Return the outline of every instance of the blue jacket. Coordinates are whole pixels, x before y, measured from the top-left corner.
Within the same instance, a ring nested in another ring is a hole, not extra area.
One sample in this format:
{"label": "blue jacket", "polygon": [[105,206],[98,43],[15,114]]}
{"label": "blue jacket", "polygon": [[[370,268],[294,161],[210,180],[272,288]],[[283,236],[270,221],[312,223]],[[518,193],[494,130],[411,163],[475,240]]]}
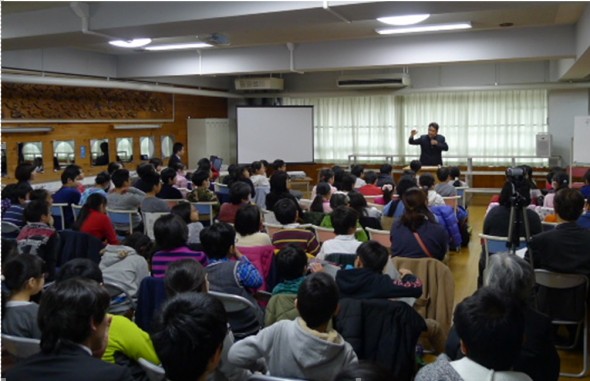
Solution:
{"label": "blue jacket", "polygon": [[586,212],[579,217],[577,221],[577,225],[583,228],[590,229],[590,212]]}
{"label": "blue jacket", "polygon": [[429,208],[437,218],[439,223],[445,227],[449,235],[450,239],[450,248],[456,248],[461,246],[462,240],[458,224],[458,220],[453,208],[450,206],[445,205],[443,206],[433,206]]}

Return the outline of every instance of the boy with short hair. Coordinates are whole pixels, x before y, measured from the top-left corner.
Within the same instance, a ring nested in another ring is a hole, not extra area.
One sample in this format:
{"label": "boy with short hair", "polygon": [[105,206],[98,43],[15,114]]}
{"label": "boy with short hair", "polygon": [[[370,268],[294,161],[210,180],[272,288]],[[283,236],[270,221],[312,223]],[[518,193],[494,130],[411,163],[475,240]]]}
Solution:
{"label": "boy with short hair", "polygon": [[298,291],[296,304],[300,317],[292,321],[288,320],[282,320],[264,329],[255,336],[248,337],[234,344],[229,352],[228,358],[230,362],[238,366],[246,368],[253,365],[259,358],[264,358],[271,376],[316,380],[332,380],[343,367],[359,362],[350,344],[345,341],[339,333],[332,329],[328,328],[331,320],[338,310],[338,289],[334,281],[329,275],[320,272],[307,276]]}
{"label": "boy with short hair", "polygon": [[[114,185],[115,189],[107,195],[107,204],[110,209],[115,210],[137,210],[145,197],[145,193],[138,189],[130,186],[130,178],[129,171],[125,169],[119,169],[114,171],[111,178]],[[132,216],[132,223],[134,229],[138,228],[141,223],[141,218],[138,212]],[[124,230],[128,228],[126,225],[115,224],[115,230]]]}
{"label": "boy with short hair", "polygon": [[448,167],[439,167],[436,174],[439,181],[436,185],[434,189],[440,196],[445,197],[453,197],[457,195],[457,190],[452,184],[454,180],[449,181],[450,172]]}
{"label": "boy with short hair", "polygon": [[347,206],[340,206],[335,208],[331,215],[332,223],[336,237],[324,242],[317,256],[318,259],[324,260],[327,255],[332,254],[346,254],[355,255],[358,247],[362,244],[355,237],[358,220],[358,213],[353,209]]}
{"label": "boy with short hair", "polygon": [[24,210],[24,218],[27,223],[22,229],[16,238],[18,250],[20,254],[32,254],[37,255],[45,261],[48,273],[48,280],[52,280],[54,275],[58,251],[60,247],[59,236],[56,231],[51,225],[53,224],[53,219],[50,213],[49,206],[45,200],[35,200],[28,203]]}
{"label": "boy with short hair", "polygon": [[274,206],[274,213],[276,218],[284,228],[273,234],[271,238],[273,245],[280,250],[290,244],[303,248],[305,252],[311,255],[316,255],[321,248],[314,233],[306,229],[300,227],[300,224],[296,222],[298,218],[298,214],[297,207],[291,199],[280,199]]}
{"label": "boy with short hair", "polygon": [[74,221],[74,216],[71,208],[71,204],[78,204],[81,197],[81,193],[79,189],[80,185],[79,180],[83,179],[83,173],[80,167],[72,164],[67,166],[62,173],[61,176],[62,187],[58,191],[53,194],[53,203],[63,203],[68,204],[68,208],[63,208],[63,216],[58,219],[56,226],[58,230],[70,228]]}
{"label": "boy with short hair", "polygon": [[379,196],[383,194],[383,193],[380,187],[376,185],[377,179],[377,174],[373,171],[367,171],[364,177],[366,184],[358,189],[359,193],[363,194],[365,196]]}
{"label": "boy with short hair", "polygon": [[193,184],[193,189],[187,196],[187,200],[191,202],[217,202],[213,207],[214,212],[216,215],[219,211],[220,206],[219,201],[217,196],[214,192],[210,190],[210,177],[211,171],[198,170],[192,174],[191,180]]}
{"label": "boy with short hair", "polygon": [[[27,183],[17,183],[12,189],[10,193],[10,206],[2,215],[2,222],[9,222],[21,228],[25,225],[25,221],[23,216],[25,207],[29,198],[30,189],[30,185]],[[11,238],[15,238],[14,236]]]}

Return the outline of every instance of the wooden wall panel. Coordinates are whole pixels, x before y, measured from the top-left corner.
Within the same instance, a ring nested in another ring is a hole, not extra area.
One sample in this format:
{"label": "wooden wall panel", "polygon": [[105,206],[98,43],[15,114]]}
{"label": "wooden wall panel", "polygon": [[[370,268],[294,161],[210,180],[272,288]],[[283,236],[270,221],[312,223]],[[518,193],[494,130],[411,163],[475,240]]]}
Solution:
{"label": "wooden wall panel", "polygon": [[[14,182],[14,172],[18,159],[18,153],[17,144],[23,142],[35,142],[39,141],[43,143],[43,160],[45,168],[45,173],[37,174],[35,182],[57,181],[60,177],[60,172],[53,172],[53,141],[62,140],[75,140],[75,150],[76,164],[80,165],[87,176],[94,175],[106,169],[106,166],[94,167],[90,165],[90,139],[109,138],[109,156],[114,159],[116,149],[115,144],[116,138],[133,137],[133,162],[124,164],[128,168],[134,170],[139,162],[140,145],[139,138],[143,136],[153,136],[155,145],[155,157],[162,157],[160,140],[162,136],[170,135],[174,136],[175,140],[187,144],[186,118],[227,118],[227,100],[223,98],[181,95],[175,95],[173,99],[174,111],[174,121],[161,123],[163,128],[140,130],[115,130],[112,123],[93,123],[91,119],[84,123],[42,123],[54,128],[52,133],[28,134],[23,133],[2,135],[2,142],[6,143],[7,153],[8,175],[1,180],[4,184]],[[28,127],[34,127],[39,124],[10,122],[10,126]],[[68,107],[61,100],[57,99],[54,102],[55,107]],[[81,146],[86,146],[86,159],[81,158]]]}

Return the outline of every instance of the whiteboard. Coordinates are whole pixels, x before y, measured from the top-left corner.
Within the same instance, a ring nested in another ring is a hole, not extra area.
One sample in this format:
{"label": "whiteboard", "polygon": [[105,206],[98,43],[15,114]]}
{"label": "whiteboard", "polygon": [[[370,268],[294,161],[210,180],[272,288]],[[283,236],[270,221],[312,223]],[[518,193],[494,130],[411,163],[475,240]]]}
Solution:
{"label": "whiteboard", "polygon": [[271,162],[277,159],[281,159],[288,163],[309,163],[314,161],[313,120],[313,106],[287,106],[255,107],[237,106],[237,158],[239,164],[248,164],[254,161],[264,159]]}
{"label": "whiteboard", "polygon": [[590,116],[579,116],[575,118],[574,132],[573,145],[573,162],[575,163],[586,164],[590,163],[590,149],[587,148],[590,142]]}

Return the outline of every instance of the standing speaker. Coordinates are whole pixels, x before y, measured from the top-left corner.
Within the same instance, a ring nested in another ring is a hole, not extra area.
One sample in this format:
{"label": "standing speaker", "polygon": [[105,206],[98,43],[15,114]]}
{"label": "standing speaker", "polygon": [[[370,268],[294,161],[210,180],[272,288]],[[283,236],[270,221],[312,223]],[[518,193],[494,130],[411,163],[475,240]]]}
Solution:
{"label": "standing speaker", "polygon": [[552,135],[547,133],[538,133],[536,136],[536,157],[542,157],[546,158],[551,156]]}

